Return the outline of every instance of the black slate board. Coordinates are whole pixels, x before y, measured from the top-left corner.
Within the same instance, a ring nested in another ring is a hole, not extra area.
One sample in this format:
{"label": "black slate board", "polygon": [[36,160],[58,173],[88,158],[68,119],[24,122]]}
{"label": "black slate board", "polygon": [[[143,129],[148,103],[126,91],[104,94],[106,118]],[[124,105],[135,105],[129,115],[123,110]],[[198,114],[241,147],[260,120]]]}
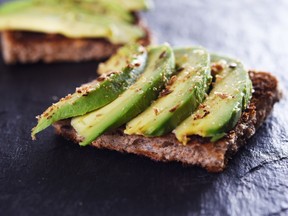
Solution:
{"label": "black slate board", "polygon": [[[288,102],[286,98],[276,105],[272,114],[245,147],[231,160],[227,169],[221,174],[209,174],[205,170],[195,167],[184,167],[177,163],[157,163],[145,158],[104,150],[98,150],[90,147],[81,148],[55,135],[51,128],[44,132],[35,143],[30,140],[30,130],[36,122],[34,116],[40,113],[58,97],[62,97],[79,85],[94,78],[97,63],[64,64],[43,65],[45,64],[6,66],[1,62],[0,69],[0,215],[7,215],[288,215],[288,114]],[[154,9],[144,15],[158,39],[158,43],[166,41],[174,45],[203,45],[209,49],[236,56],[243,60],[249,68],[257,68],[272,72],[279,77],[285,94],[288,88],[287,70],[288,64],[288,2],[284,0],[273,1],[267,0],[257,1],[241,0],[225,1],[201,0],[163,1],[157,0]]]}

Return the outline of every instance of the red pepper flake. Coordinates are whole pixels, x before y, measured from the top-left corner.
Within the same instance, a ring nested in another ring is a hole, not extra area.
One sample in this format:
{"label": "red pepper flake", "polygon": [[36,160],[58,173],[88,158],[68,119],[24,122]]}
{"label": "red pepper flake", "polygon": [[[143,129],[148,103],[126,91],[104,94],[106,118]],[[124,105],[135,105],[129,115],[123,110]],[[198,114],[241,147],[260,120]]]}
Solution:
{"label": "red pepper flake", "polygon": [[177,69],[176,72],[179,73],[185,69],[184,67],[181,67]]}
{"label": "red pepper flake", "polygon": [[100,82],[105,80],[105,77],[103,76],[101,76],[97,78],[98,79],[96,80]]}
{"label": "red pepper flake", "polygon": [[195,120],[202,118],[201,117],[201,115],[199,114],[195,114],[194,118],[192,119]]}
{"label": "red pepper flake", "polygon": [[222,65],[218,63],[213,63],[211,66],[211,72],[213,76],[214,76],[219,73],[224,69]]}
{"label": "red pepper flake", "polygon": [[69,100],[72,96],[73,95],[69,94],[63,99],[65,100]]}
{"label": "red pepper flake", "polygon": [[204,104],[200,104],[199,107],[201,109],[205,108],[207,106]]}
{"label": "red pepper flake", "polygon": [[160,93],[160,97],[166,96],[167,95],[171,93],[173,91],[167,88],[165,89]]}
{"label": "red pepper flake", "polygon": [[173,108],[168,111],[170,112],[175,112],[180,105],[179,104],[173,107]]}
{"label": "red pepper flake", "polygon": [[226,99],[230,97],[232,98],[233,97],[228,94],[219,92],[218,92],[213,93],[217,96],[218,96],[222,99]]}
{"label": "red pepper flake", "polygon": [[202,111],[204,111],[204,115],[201,117],[203,118],[209,114],[211,112],[205,109]]}
{"label": "red pepper flake", "polygon": [[167,84],[169,86],[170,86],[176,81],[177,77],[175,75],[171,77]]}
{"label": "red pepper flake", "polygon": [[167,54],[166,51],[164,51],[160,54],[159,59],[163,59],[162,58],[166,57]]}
{"label": "red pepper flake", "polygon": [[193,119],[194,120],[202,119],[203,118],[209,114],[211,112],[205,109],[203,110],[204,114],[202,115],[198,113],[197,115],[196,113]]}
{"label": "red pepper flake", "polygon": [[156,116],[157,115],[158,115],[160,111],[159,110],[158,108],[154,107],[153,106],[153,110]]}
{"label": "red pepper flake", "polygon": [[130,63],[126,66],[132,69],[135,67],[133,64]]}

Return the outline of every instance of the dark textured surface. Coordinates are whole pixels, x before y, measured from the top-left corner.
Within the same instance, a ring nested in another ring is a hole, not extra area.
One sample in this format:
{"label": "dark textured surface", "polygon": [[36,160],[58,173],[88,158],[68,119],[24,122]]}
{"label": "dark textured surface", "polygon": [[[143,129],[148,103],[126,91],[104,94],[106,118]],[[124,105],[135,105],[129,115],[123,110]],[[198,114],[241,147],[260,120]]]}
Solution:
{"label": "dark textured surface", "polygon": [[[35,143],[31,141],[29,131],[35,123],[34,116],[42,112],[44,108],[53,103],[54,95],[63,96],[70,92],[78,85],[95,77],[95,69],[98,63],[84,63],[80,64],[70,64],[11,66],[0,65],[0,207],[0,215],[93,215],[97,214],[112,215],[254,215],[288,215],[288,120],[288,102],[286,98],[276,105],[273,113],[244,148],[231,160],[227,169],[222,174],[210,174],[199,168],[182,166],[176,163],[157,163],[141,157],[103,150],[97,150],[89,147],[81,148],[54,135],[52,129],[45,131]],[[155,9],[145,15],[159,42],[167,41],[174,45],[196,44],[206,46],[208,49],[237,56],[245,62],[247,67],[257,68],[272,72],[280,78],[283,90],[288,90],[288,81],[286,77],[288,52],[288,4],[286,0],[272,1],[268,0],[256,1],[210,1],[197,0],[193,1],[163,1],[157,0]]]}

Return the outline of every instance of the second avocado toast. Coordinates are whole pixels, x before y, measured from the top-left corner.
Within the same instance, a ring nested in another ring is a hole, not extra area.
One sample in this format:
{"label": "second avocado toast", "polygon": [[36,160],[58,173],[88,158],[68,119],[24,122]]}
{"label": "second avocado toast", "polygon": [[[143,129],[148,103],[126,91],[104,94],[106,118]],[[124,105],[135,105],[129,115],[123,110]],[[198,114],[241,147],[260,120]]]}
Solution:
{"label": "second avocado toast", "polygon": [[0,4],[0,28],[3,60],[6,64],[25,63],[32,63],[40,61],[47,63],[68,61],[73,62],[92,60],[103,60],[114,54],[119,47],[130,42],[136,42],[146,45],[150,44],[151,40],[150,32],[140,15],[140,11],[145,11],[152,7],[152,3],[148,0],[14,0]]}
{"label": "second avocado toast", "polygon": [[[281,97],[277,87],[277,81],[271,74],[263,73],[247,72],[240,61],[210,53],[201,47],[172,48],[167,44],[145,48],[136,44],[130,44],[120,49],[111,59],[99,66],[98,73],[102,74],[98,79],[77,89],[76,92],[48,108],[38,119],[38,124],[32,131],[32,136],[54,123],[57,133],[82,145],[91,144],[100,148],[106,148],[148,156],[153,159],[163,161],[178,161],[188,164],[199,165],[213,172],[222,171],[225,167],[228,158],[255,133],[255,131],[269,114],[275,102]],[[125,80],[120,78],[125,76]],[[254,92],[252,97],[252,88]]]}

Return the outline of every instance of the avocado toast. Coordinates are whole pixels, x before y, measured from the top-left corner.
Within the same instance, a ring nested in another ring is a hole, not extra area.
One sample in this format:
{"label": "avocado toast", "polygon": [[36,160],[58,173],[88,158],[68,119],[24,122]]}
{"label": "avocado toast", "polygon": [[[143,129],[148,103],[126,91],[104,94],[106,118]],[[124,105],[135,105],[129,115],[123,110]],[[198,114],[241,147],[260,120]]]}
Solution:
{"label": "avocado toast", "polygon": [[0,8],[0,25],[2,49],[2,53],[5,63],[10,64],[19,62],[22,63],[29,63],[42,61],[47,63],[61,61],[73,61],[100,60],[110,57],[121,46],[129,42],[136,42],[146,45],[150,44],[150,33],[140,17],[138,12],[142,10],[147,10],[150,6],[149,0],[124,0],[120,1],[112,0],[107,1],[103,0],[83,0],[79,1],[69,0],[19,0],[3,4]]}
{"label": "avocado toast", "polygon": [[[211,172],[221,172],[225,167],[228,160],[255,132],[271,111],[275,102],[279,100],[281,95],[278,89],[278,82],[270,73],[247,71],[240,61],[210,53],[200,47],[190,47],[173,49],[167,44],[147,48],[148,55],[146,64],[139,76],[126,90],[110,103],[85,114],[73,114],[70,119],[61,111],[56,115],[60,116],[54,124],[57,133],[83,146],[90,144],[98,148],[106,148],[146,156],[159,161],[177,161],[191,165],[199,165]],[[113,72],[114,68],[112,60],[99,67],[99,72],[105,74]],[[41,114],[39,121],[49,121],[49,117]],[[42,129],[37,131],[39,124],[32,131],[33,136]],[[111,64],[111,71],[107,70]],[[132,64],[128,60],[127,65]],[[104,92],[102,97],[106,97]]]}

